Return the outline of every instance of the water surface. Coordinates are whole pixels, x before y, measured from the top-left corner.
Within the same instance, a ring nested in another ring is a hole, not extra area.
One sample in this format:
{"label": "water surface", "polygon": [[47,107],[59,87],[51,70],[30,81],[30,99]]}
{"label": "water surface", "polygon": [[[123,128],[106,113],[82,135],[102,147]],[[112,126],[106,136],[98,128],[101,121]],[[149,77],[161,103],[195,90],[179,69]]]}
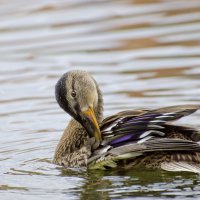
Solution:
{"label": "water surface", "polygon": [[[0,117],[0,132],[1,136],[0,145],[0,187],[1,199],[28,199],[32,200],[47,199],[162,199],[170,198],[200,199],[200,180],[199,175],[188,173],[169,173],[161,171],[92,171],[64,169],[51,163],[55,147],[70,117],[61,110],[55,101],[54,94],[54,86],[58,78],[65,72],[72,69],[81,69],[88,70],[98,82],[104,94],[105,110],[105,116],[126,109],[151,108],[181,104],[200,103],[200,0],[194,0],[97,0],[63,0],[59,1],[45,0],[26,1],[2,0],[0,8]],[[199,128],[200,111],[190,117],[180,120],[179,124],[190,125]]]}

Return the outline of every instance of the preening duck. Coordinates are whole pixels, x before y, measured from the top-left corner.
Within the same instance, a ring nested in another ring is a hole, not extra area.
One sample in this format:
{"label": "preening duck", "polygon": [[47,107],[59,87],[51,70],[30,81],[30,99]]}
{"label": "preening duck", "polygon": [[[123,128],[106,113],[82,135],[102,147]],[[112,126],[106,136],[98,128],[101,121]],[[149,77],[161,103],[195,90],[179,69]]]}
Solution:
{"label": "preening duck", "polygon": [[161,169],[169,171],[187,171],[200,173],[200,136],[199,131],[191,128],[181,126],[171,125],[170,122],[191,114],[200,108],[200,105],[186,105],[166,107],[157,109],[132,110],[120,112],[115,115],[103,119],[103,99],[102,94],[97,83],[89,73],[79,70],[74,70],[66,73],[59,79],[56,85],[55,90],[56,99],[61,108],[68,113],[72,117],[59,142],[56,149],[53,161],[55,164],[62,165],[66,167],[87,167],[93,169],[101,169],[118,168],[130,169],[136,167],[141,167],[155,169]]}

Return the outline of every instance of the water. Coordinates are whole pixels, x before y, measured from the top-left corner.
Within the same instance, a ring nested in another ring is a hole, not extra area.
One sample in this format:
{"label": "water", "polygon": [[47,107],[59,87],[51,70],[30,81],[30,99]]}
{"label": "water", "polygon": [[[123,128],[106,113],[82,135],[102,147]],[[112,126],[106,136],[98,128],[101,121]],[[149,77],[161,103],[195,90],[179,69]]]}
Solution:
{"label": "water", "polygon": [[[0,117],[0,132],[1,136],[0,145],[0,187],[1,199],[29,199],[33,200],[48,199],[162,199],[170,198],[200,199],[200,180],[199,175],[188,173],[169,173],[161,171],[92,171],[64,169],[51,163],[55,147],[66,125],[70,118],[58,107],[54,97],[54,86],[58,78],[65,72],[72,69],[85,69],[92,73],[98,82],[104,94],[105,108],[105,116],[122,110],[148,107],[152,108],[179,104],[194,103],[199,104],[200,98],[200,0],[194,0],[108,0],[62,0],[58,1],[48,0],[22,1],[2,0],[0,8]],[[186,124],[200,128],[200,111],[190,117],[180,120],[179,124]]]}

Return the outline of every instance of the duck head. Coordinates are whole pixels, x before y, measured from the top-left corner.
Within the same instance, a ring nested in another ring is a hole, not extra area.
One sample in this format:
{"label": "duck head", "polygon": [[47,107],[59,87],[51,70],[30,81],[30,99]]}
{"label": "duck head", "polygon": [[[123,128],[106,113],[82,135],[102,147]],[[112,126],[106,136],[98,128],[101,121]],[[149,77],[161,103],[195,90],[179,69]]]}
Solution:
{"label": "duck head", "polygon": [[81,124],[86,130],[90,137],[95,137],[96,141],[101,142],[102,139],[98,123],[99,116],[99,104],[102,100],[100,92],[97,84],[90,74],[85,71],[78,70],[74,70],[66,73],[62,75],[62,76],[58,81],[55,87],[55,93],[56,99],[61,108],[65,111]]}

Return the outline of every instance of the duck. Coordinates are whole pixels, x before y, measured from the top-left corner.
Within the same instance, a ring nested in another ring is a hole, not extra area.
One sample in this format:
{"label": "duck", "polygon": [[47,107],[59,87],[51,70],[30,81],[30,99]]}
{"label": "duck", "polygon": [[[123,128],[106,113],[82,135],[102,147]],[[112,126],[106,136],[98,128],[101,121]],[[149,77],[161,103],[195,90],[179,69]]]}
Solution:
{"label": "duck", "polygon": [[99,86],[91,74],[86,71],[80,70],[71,70],[61,76],[55,87],[55,93],[56,101],[62,109],[72,117],[59,141],[54,154],[53,163],[68,168],[79,168],[84,167],[88,169],[100,169],[104,170],[115,169],[127,169],[141,168],[155,170],[156,169],[175,172],[182,171],[200,173],[200,134],[199,130],[189,127],[177,125],[172,122],[189,115],[200,109],[200,105],[195,105],[191,104],[170,106],[161,108],[150,109],[126,110],[105,118],[103,116],[103,96]]}

